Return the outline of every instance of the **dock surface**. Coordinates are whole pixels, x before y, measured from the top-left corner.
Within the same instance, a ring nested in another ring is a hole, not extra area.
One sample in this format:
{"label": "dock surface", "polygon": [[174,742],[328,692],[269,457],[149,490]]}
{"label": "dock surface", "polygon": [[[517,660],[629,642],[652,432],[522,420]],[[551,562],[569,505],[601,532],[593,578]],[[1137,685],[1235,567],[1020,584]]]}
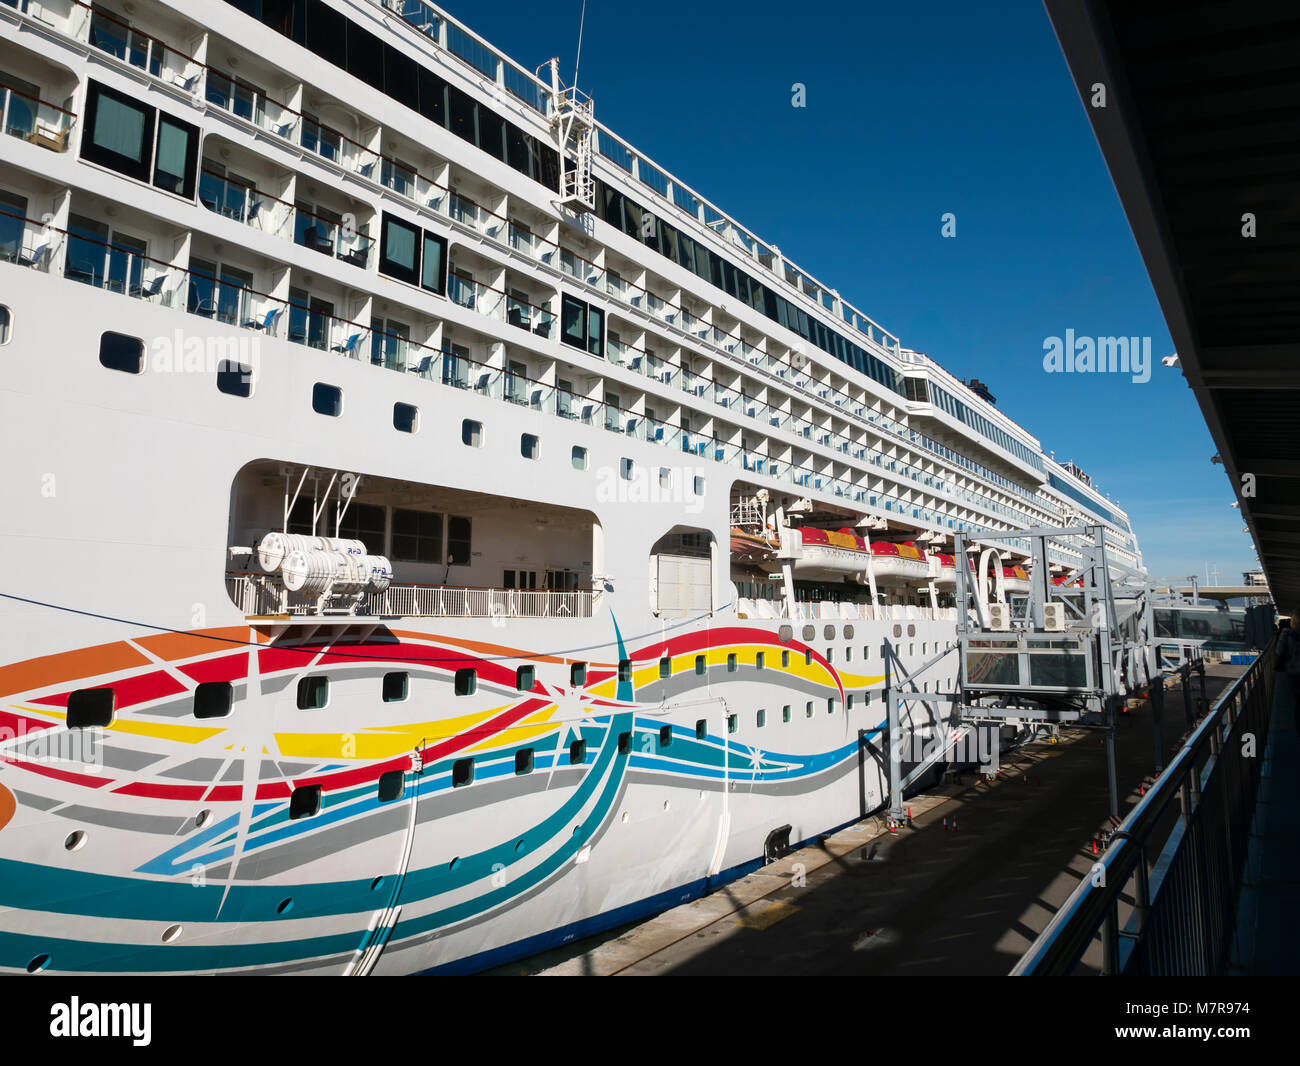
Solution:
{"label": "dock surface", "polygon": [[[1066,729],[1057,744],[1039,740],[1003,757],[1000,777],[987,781],[972,773],[909,800],[913,826],[889,834],[882,813],[866,819],[694,901],[637,924],[489,971],[501,975],[1005,975],[1093,864],[1092,841],[1108,824],[1105,750],[1099,730]],[[1120,718],[1117,740],[1121,819],[1139,798],[1139,789],[1155,775],[1151,704],[1145,702]],[[1181,689],[1176,684],[1166,690],[1162,728],[1166,763],[1188,732]],[[1214,664],[1207,669],[1206,690],[1210,705],[1244,667]],[[1099,943],[1085,957],[1081,972],[1096,972],[1101,962]],[[1200,696],[1199,680],[1192,675],[1193,696]]]}

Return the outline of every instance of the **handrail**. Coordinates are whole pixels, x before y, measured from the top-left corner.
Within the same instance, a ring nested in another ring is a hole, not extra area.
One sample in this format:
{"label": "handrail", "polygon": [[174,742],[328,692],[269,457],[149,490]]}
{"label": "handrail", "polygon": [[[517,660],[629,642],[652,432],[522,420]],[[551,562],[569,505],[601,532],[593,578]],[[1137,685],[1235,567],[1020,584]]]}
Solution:
{"label": "handrail", "polygon": [[[1096,864],[1102,876],[1084,878],[1010,972],[1012,976],[1067,974],[1074,969],[1098,933],[1102,933],[1106,973],[1220,973],[1226,961],[1246,841],[1263,752],[1246,761],[1244,770],[1240,733],[1251,731],[1262,745],[1270,714],[1277,638],[1224,693],[1157,780],[1119,826],[1110,845]],[[1118,928],[1118,905],[1136,877],[1136,914],[1122,935]],[[1176,811],[1178,815],[1172,831],[1157,838]],[[1163,700],[1163,688],[1151,698]]]}

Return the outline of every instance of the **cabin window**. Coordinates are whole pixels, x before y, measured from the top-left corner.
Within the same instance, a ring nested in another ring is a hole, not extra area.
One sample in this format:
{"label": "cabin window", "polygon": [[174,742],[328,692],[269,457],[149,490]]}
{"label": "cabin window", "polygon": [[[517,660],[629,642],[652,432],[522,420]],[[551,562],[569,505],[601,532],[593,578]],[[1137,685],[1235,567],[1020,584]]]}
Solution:
{"label": "cabin window", "polygon": [[756,713],[756,727],[761,728],[765,726],[766,718],[766,713],[765,709],[759,709]]}
{"label": "cabin window", "polygon": [[384,673],[382,684],[382,700],[387,703],[404,701],[408,698],[409,682],[409,676],[406,671]]}
{"label": "cabin window", "polygon": [[113,688],[78,689],[70,694],[67,703],[67,715],[66,722],[68,730],[94,727],[106,727],[111,723],[115,707],[115,692]]}
{"label": "cabin window", "polygon": [[619,662],[618,671],[618,682],[630,682],[632,679],[632,661],[624,659]]}
{"label": "cabin window", "polygon": [[696,721],[695,733],[696,739],[703,740],[707,738],[707,719],[700,719]]}
{"label": "cabin window", "polygon": [[156,113],[154,108],[144,105],[126,95],[91,81],[87,91],[85,126],[87,136],[83,136],[82,157],[140,181],[149,180]]}
{"label": "cabin window", "polygon": [[535,667],[532,665],[518,667],[515,672],[515,686],[518,691],[524,692],[528,692],[532,691],[535,685]]}
{"label": "cabin window", "polygon": [[462,443],[471,447],[482,447],[483,428],[481,423],[475,420],[465,419],[462,423]]}
{"label": "cabin window", "polygon": [[732,673],[736,672],[738,668],[738,664],[737,655],[734,653],[728,653],[726,661],[726,666],[727,672]]}
{"label": "cabin window", "polygon": [[219,392],[241,398],[250,398],[253,390],[253,371],[251,367],[237,362],[225,360],[218,363],[216,374],[216,382]]}
{"label": "cabin window", "polygon": [[737,732],[738,728],[738,716],[734,713],[727,716],[727,725],[728,733],[733,734]]}
{"label": "cabin window", "polygon": [[393,408],[393,422],[394,428],[401,432],[413,434],[417,432],[419,417],[418,407],[397,401]]}
{"label": "cabin window", "polygon": [[577,470],[583,470],[587,469],[588,463],[588,455],[586,447],[577,446],[573,446],[571,454],[571,460],[573,468]]}
{"label": "cabin window", "polygon": [[474,760],[470,758],[454,761],[452,768],[452,787],[464,787],[472,784],[475,774]]}
{"label": "cabin window", "polygon": [[440,295],[446,295],[447,275],[447,243],[445,239],[425,231],[423,241],[423,251],[421,281],[422,288]]}
{"label": "cabin window", "polygon": [[300,679],[297,686],[297,705],[299,709],[309,710],[323,709],[328,703],[329,678],[321,675],[311,675]]}
{"label": "cabin window", "polygon": [[157,146],[154,163],[153,184],[159,188],[187,199],[192,199],[194,195],[195,176],[197,171],[199,135],[197,127],[164,114],[159,115]]}
{"label": "cabin window", "polygon": [[144,368],[144,345],[143,340],[107,330],[101,336],[99,358],[100,364],[109,369],[132,374],[141,374]]}
{"label": "cabin window", "polygon": [[790,723],[792,716],[792,709],[790,705],[785,705],[782,709],[782,719],[783,723]]}
{"label": "cabin window", "polygon": [[383,772],[378,779],[378,801],[382,803],[393,802],[402,798],[404,792],[405,776],[404,771],[397,770]]}
{"label": "cabin window", "polygon": [[695,673],[698,675],[704,675],[706,671],[706,660],[704,655],[697,655],[695,659]]}
{"label": "cabin window", "polygon": [[633,476],[634,466],[633,460],[629,458],[620,458],[620,477],[625,480],[631,480]]}
{"label": "cabin window", "polygon": [[585,685],[586,681],[586,664],[581,662],[576,662],[571,664],[570,669],[570,685],[575,687]]}
{"label": "cabin window", "polygon": [[196,686],[193,696],[193,711],[195,718],[201,719],[226,717],[230,714],[233,706],[233,685],[229,682],[203,682]]}
{"label": "cabin window", "polygon": [[454,691],[457,696],[466,696],[475,694],[477,682],[476,672],[475,668],[461,668],[456,671],[454,677]]}
{"label": "cabin window", "polygon": [[[783,643],[787,643],[793,639],[793,628],[789,625],[780,625],[778,633],[778,639]],[[788,652],[783,652],[783,666],[788,665]]]}
{"label": "cabin window", "polygon": [[572,741],[569,747],[569,759],[570,765],[580,765],[585,763],[586,753],[586,741],[582,739]]}
{"label": "cabin window", "polygon": [[0,304],[0,346],[8,343],[10,335],[12,317],[10,309],[6,306]]}
{"label": "cabin window", "polygon": [[790,652],[784,649],[781,653],[781,664],[782,668],[788,668],[790,664]]}
{"label": "cabin window", "polygon": [[618,753],[625,755],[630,753],[631,749],[631,742],[632,736],[631,732],[624,732],[619,735],[618,742]]}
{"label": "cabin window", "polygon": [[515,755],[515,762],[514,771],[516,776],[520,776],[528,774],[532,772],[534,767],[534,749],[530,747],[518,750]]}
{"label": "cabin window", "polygon": [[764,668],[765,664],[765,652],[757,652],[755,658],[755,668],[760,670]]}
{"label": "cabin window", "polygon": [[295,819],[314,816],[320,812],[322,799],[322,789],[320,784],[297,787],[291,792],[289,814],[289,819]]}
{"label": "cabin window", "polygon": [[672,738],[672,727],[669,725],[665,725],[660,728],[658,742],[660,747],[663,748],[670,746]]}
{"label": "cabin window", "polygon": [[703,497],[705,494],[705,480],[703,476],[695,476],[694,481],[694,494],[698,497]]}
{"label": "cabin window", "polygon": [[312,403],[313,409],[316,413],[331,417],[340,417],[342,412],[342,392],[339,387],[322,383],[317,383],[313,386]]}
{"label": "cabin window", "polygon": [[805,714],[806,718],[812,718],[814,715],[814,705],[812,701],[808,701],[806,704]]}
{"label": "cabin window", "polygon": [[540,450],[539,438],[533,434],[525,433],[521,435],[521,455],[527,459],[535,459],[539,458]]}
{"label": "cabin window", "polygon": [[671,658],[665,657],[660,659],[659,664],[659,678],[666,679],[670,677],[672,672],[672,667]]}

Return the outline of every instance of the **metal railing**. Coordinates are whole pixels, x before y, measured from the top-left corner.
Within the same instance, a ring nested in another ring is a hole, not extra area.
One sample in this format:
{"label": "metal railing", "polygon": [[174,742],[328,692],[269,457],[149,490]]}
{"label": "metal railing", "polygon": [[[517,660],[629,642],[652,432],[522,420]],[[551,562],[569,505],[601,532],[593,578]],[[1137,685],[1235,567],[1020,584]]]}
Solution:
{"label": "metal railing", "polygon": [[[1237,896],[1246,855],[1274,689],[1275,641],[1223,694],[1169,765],[1112,836],[1112,843],[1013,969],[1011,975],[1065,975],[1073,972],[1096,939],[1101,937],[1103,973],[1130,975],[1216,975],[1225,972],[1235,926]],[[1163,704],[1163,688],[1156,687],[1151,694]]]}
{"label": "metal railing", "polygon": [[[357,607],[356,614],[391,617],[545,618],[592,617],[594,593],[590,589],[535,590],[395,584],[382,591],[366,594]],[[246,615],[297,614],[314,615],[319,605],[318,598],[288,592],[275,584],[265,575],[249,572],[227,572],[226,589],[231,600]]]}
{"label": "metal railing", "polygon": [[0,128],[6,134],[57,152],[67,151],[70,134],[77,118],[74,114],[52,103],[4,86],[0,91]]}

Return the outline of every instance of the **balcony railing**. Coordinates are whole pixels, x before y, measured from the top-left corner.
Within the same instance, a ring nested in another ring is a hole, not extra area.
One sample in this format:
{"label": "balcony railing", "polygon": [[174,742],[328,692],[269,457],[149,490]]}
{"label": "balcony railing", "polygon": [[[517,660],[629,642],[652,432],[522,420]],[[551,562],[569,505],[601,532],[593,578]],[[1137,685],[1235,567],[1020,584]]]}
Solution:
{"label": "balcony railing", "polygon": [[54,104],[6,87],[0,91],[0,126],[7,135],[19,138],[57,152],[66,152],[75,120],[75,114]]}
{"label": "balcony railing", "polygon": [[202,65],[185,53],[123,22],[99,7],[89,8],[88,42],[93,46],[160,79],[167,80],[188,91],[195,91],[203,73]]}
{"label": "balcony railing", "polygon": [[364,269],[368,266],[370,253],[373,242],[364,231],[345,226],[338,220],[325,217],[300,206],[294,206],[294,240],[296,244],[333,257]]}

